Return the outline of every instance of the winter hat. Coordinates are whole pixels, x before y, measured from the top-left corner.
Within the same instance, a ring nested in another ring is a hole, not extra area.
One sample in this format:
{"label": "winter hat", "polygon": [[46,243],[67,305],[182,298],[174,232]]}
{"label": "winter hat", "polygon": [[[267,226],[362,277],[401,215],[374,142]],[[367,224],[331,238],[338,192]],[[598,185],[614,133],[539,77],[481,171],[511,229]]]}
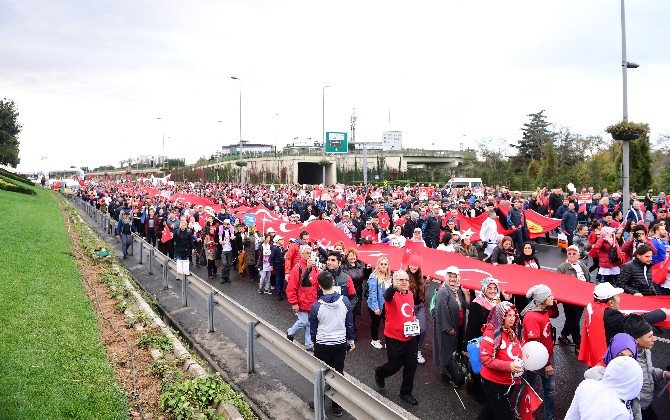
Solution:
{"label": "winter hat", "polygon": [[411,256],[407,264],[408,268],[410,266],[420,268],[421,266],[421,259],[419,255],[414,254],[414,255]]}
{"label": "winter hat", "polygon": [[551,289],[547,286],[543,284],[539,284],[530,288],[526,294],[526,297],[531,300],[521,313],[522,316],[531,311],[538,311],[542,310],[539,305],[543,303],[552,293]]}
{"label": "winter hat", "polygon": [[652,331],[651,327],[646,321],[643,316],[636,314],[631,314],[626,316],[623,324],[624,332],[636,339]]}

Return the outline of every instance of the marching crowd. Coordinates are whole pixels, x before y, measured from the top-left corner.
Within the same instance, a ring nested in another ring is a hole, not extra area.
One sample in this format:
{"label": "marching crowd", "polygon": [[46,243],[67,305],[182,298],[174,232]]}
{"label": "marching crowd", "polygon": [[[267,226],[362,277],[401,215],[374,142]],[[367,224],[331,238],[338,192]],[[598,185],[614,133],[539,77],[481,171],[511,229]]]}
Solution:
{"label": "marching crowd", "polygon": [[[126,258],[134,231],[177,261],[179,273],[188,273],[190,262],[207,267],[208,278],[230,283],[232,269],[258,284],[258,294],[274,294],[279,301],[285,298],[298,318],[285,334],[291,342],[304,329],[304,348],[342,373],[347,352],[356,349],[356,318],[369,314],[371,347],[387,350],[388,362],[374,369],[376,385],[384,389],[387,379],[402,369],[401,399],[412,405],[419,404],[412,392],[416,366],[426,361],[422,353],[429,321],[433,326],[433,362],[452,386],[466,386],[484,404],[479,419],[511,419],[533,410],[528,386],[542,389],[545,419],[554,419],[555,381],[554,345],[574,346],[578,360],[590,367],[574,395],[566,419],[656,419],[652,404],[656,389],[670,380],[670,371],[653,367],[651,352],[655,339],[651,325],[666,320],[670,310],[664,308],[642,314],[624,315],[618,308],[620,295],[670,295],[669,276],[652,276],[652,265],[666,262],[670,251],[665,221],[670,201],[662,191],[656,199],[651,189],[643,199],[632,194],[631,210],[622,214],[621,194],[582,189],[581,194],[541,189],[525,196],[502,187],[450,190],[446,186],[358,187],[282,186],[184,183],[161,187],[168,193],[151,196],[141,193],[142,184],[130,182],[87,182],[78,192],[79,196],[118,220],[116,231]],[[239,206],[263,206],[281,216],[289,226],[326,218],[357,244],[382,243],[402,247],[409,242],[422,242],[429,247],[487,261],[494,265],[516,264],[540,270],[534,242],[527,235],[526,209],[561,220],[557,233],[565,238],[566,259],[556,271],[595,284],[593,303],[587,306],[583,324],[584,307],[562,303],[566,323],[558,334],[550,321],[560,313],[551,289],[539,281],[524,295],[508,295],[496,278],[486,277],[477,291],[461,287],[459,267],[448,267],[444,279],[430,279],[422,274],[420,258],[410,258],[405,270],[391,271],[388,259],[381,256],[373,268],[360,260],[356,248],[346,248],[343,242],[327,248],[304,231],[292,239],[270,228],[260,233],[258,226],[245,224],[233,211]],[[538,341],[546,349],[547,359],[539,369],[527,370],[521,344]],[[199,195],[222,208],[216,213],[204,205],[169,201],[169,196],[178,192]],[[472,218],[486,217],[474,243],[473,232],[461,229],[461,217]],[[426,285],[432,280],[442,283],[430,301],[426,296]],[[342,415],[342,409],[333,402],[333,415]]]}

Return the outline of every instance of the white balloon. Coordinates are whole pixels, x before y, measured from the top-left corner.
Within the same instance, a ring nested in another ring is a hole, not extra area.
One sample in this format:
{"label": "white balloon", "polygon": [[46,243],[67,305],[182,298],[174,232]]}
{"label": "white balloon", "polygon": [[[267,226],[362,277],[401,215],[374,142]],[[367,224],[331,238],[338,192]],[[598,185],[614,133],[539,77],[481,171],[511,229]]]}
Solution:
{"label": "white balloon", "polygon": [[537,341],[529,341],[522,347],[524,368],[526,370],[535,371],[546,366],[549,356],[547,348],[541,343]]}

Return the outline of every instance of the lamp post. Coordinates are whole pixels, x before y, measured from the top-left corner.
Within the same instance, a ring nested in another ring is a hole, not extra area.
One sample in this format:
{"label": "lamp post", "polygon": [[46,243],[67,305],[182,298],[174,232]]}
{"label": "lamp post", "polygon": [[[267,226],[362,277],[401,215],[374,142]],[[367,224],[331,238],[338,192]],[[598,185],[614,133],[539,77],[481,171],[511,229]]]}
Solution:
{"label": "lamp post", "polygon": [[277,113],[275,113],[275,124],[274,143],[274,149],[275,159],[277,156],[277,138],[278,120],[279,114]]}
{"label": "lamp post", "polygon": [[[325,161],[326,151],[326,144],[325,119],[325,89],[331,87],[330,85],[323,85],[322,88],[322,127],[323,149],[323,155]],[[325,187],[326,184],[326,168],[323,164],[322,171],[322,182]]]}
{"label": "lamp post", "polygon": [[[622,46],[622,61],[621,65],[622,69],[623,89],[623,121],[628,122],[627,85],[627,68],[639,68],[638,64],[627,61],[626,46],[625,13],[625,4],[624,0],[621,0],[621,24]],[[630,145],[629,140],[622,140],[623,142],[622,170],[623,174],[623,213],[625,218],[630,206],[630,190],[629,163],[629,151]]]}
{"label": "lamp post", "polygon": [[162,163],[161,167],[164,168],[165,166],[165,122],[164,124],[165,119],[162,117],[157,117],[157,120],[161,120],[162,124]]}
{"label": "lamp post", "polygon": [[[242,141],[242,90],[241,79],[235,76],[231,76],[231,79],[239,81],[239,158],[242,159],[243,150],[242,147],[243,146]],[[243,180],[242,175],[242,167],[240,167],[240,183],[241,185]]]}

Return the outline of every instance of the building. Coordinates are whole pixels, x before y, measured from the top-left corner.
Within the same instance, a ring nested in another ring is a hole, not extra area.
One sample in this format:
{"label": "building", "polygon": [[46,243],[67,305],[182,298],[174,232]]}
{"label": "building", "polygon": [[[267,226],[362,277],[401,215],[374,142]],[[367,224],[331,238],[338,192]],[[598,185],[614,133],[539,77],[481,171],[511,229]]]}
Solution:
{"label": "building", "polygon": [[[243,153],[259,153],[274,152],[275,150],[274,146],[272,145],[257,143],[252,143],[248,141],[242,140],[242,149]],[[217,156],[232,155],[239,154],[239,143],[235,143],[226,146],[222,146],[221,150],[217,152]]]}

